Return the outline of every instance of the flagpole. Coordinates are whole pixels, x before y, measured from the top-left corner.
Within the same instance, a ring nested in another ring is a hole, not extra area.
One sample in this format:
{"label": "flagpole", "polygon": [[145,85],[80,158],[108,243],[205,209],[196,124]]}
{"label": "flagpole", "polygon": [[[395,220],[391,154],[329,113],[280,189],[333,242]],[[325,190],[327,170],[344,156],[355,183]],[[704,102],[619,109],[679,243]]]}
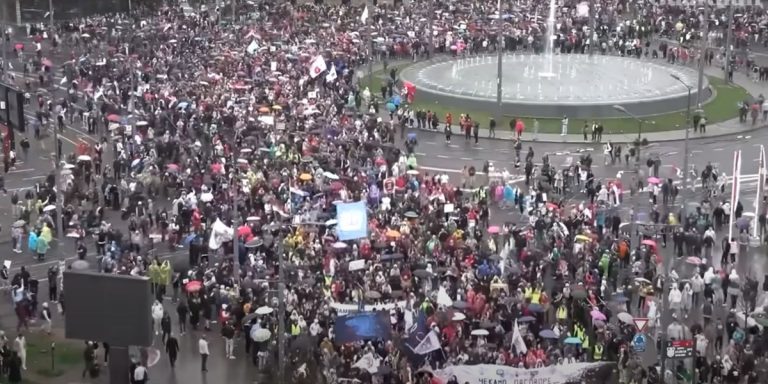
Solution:
{"label": "flagpole", "polygon": [[729,214],[729,230],[728,241],[731,242],[733,238],[733,231],[735,216],[735,212],[738,201],[739,187],[740,181],[741,155],[741,151],[739,150],[734,152],[734,160],[732,182],[731,204]]}
{"label": "flagpole", "polygon": [[753,237],[761,241],[762,233],[759,233],[759,216],[761,199],[761,195],[764,188],[765,179],[766,175],[766,164],[765,149],[764,145],[760,145],[759,167],[758,170],[758,184],[756,189],[755,206],[755,222],[753,226]]}
{"label": "flagpole", "polygon": [[373,29],[374,27],[373,22],[368,23],[369,15],[369,10],[367,1],[363,12],[362,23],[368,24],[369,30],[368,36],[369,40],[369,47],[368,72],[368,85],[369,87],[373,85],[373,68],[374,50]]}

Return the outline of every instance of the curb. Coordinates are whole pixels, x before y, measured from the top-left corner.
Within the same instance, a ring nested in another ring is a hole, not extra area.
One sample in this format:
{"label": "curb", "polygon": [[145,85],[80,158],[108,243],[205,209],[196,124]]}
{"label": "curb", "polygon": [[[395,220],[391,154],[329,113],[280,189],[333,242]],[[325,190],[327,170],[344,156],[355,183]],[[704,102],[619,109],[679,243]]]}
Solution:
{"label": "curb", "polygon": [[[697,136],[689,135],[689,141],[698,141],[708,139],[715,139],[720,138],[757,131],[763,128],[768,128],[768,121],[754,126],[749,126],[749,129],[738,130],[726,133],[708,134],[704,136]],[[549,144],[582,145],[601,144],[595,142],[589,141],[585,142],[581,140],[574,141],[574,140],[531,139],[533,133],[527,133],[523,141],[527,143],[544,143]],[[601,143],[608,141],[614,144],[632,144],[636,138],[635,134],[615,134],[603,135]],[[684,133],[680,137],[653,139],[647,138],[649,143],[672,142],[685,141]],[[505,142],[510,142],[514,141],[512,137],[507,138],[499,137],[492,138],[487,136],[488,130],[486,129],[478,136],[481,139]],[[443,135],[443,129],[433,130],[422,128],[410,128],[409,131],[423,131]],[[457,130],[459,125],[452,125],[453,135],[464,135]],[[631,136],[632,140],[627,140],[626,137],[618,138],[614,138],[614,136]],[[673,131],[661,131],[653,133],[659,133],[674,132]],[[549,136],[555,134],[545,134]]]}

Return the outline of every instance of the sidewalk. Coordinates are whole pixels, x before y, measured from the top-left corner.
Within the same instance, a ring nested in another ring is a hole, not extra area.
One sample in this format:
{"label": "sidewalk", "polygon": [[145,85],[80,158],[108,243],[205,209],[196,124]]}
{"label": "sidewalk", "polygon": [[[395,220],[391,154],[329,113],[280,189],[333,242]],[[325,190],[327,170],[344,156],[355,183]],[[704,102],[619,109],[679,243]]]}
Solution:
{"label": "sidewalk", "polygon": [[[713,138],[737,134],[745,134],[749,132],[768,127],[768,121],[759,121],[754,127],[749,123],[741,123],[737,118],[718,123],[708,124],[706,134],[689,132],[689,139]],[[558,134],[546,133],[535,134],[528,128],[523,136],[526,140],[530,140],[547,143],[584,143],[583,134],[569,134],[562,136]],[[733,78],[733,83],[742,87],[755,97],[764,93],[768,93],[768,88],[764,84],[752,82],[744,73],[736,72]],[[676,130],[662,131],[643,133],[643,138],[647,138],[649,142],[664,142],[685,140],[685,130]],[[637,132],[618,134],[605,134],[601,137],[603,142],[608,141],[615,143],[632,143],[637,137]],[[515,140],[515,134],[506,127],[497,127],[495,140]],[[725,75],[719,66],[714,65],[704,68],[705,75],[721,78]],[[485,128],[480,128],[478,137],[485,138],[490,138],[489,130]],[[390,62],[390,67],[411,63],[410,59]],[[357,77],[365,79],[367,76],[367,66],[357,71]],[[379,72],[383,70],[383,66],[379,63],[374,63],[373,72]],[[454,134],[460,133],[460,129],[456,125],[453,129]],[[442,133],[442,129],[435,131],[423,129],[426,131]]]}

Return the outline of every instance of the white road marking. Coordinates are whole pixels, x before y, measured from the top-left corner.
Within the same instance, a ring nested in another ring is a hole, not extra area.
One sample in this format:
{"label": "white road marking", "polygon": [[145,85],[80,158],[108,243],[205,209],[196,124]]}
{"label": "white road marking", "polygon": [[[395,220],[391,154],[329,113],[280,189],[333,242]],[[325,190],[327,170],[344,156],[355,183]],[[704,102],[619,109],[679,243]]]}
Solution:
{"label": "white road marking", "polygon": [[26,181],[40,179],[46,178],[48,176],[35,176],[33,177],[24,178],[21,180]]}
{"label": "white road marking", "polygon": [[7,173],[20,173],[34,171],[34,169],[18,169],[14,170],[11,170]]}

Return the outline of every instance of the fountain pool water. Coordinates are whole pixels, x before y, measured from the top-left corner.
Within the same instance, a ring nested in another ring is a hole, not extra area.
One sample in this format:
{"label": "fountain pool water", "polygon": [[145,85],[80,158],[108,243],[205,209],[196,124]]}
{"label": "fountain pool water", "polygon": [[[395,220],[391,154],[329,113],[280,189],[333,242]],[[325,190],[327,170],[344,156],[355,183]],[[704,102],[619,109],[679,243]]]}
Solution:
{"label": "fountain pool water", "polygon": [[[508,54],[503,57],[502,101],[504,113],[508,115],[554,117],[566,115],[573,118],[618,117],[622,115],[611,106],[621,104],[635,115],[651,115],[686,109],[687,89],[670,75],[674,74],[690,84],[697,82],[697,74],[695,70],[677,66],[667,66],[663,62],[613,56],[564,54],[555,55]],[[436,60],[414,64],[402,70],[400,76],[416,86],[416,99],[456,105],[469,111],[473,109],[486,109],[494,112],[497,88],[497,58],[493,55],[449,60]],[[711,93],[706,86],[707,92],[703,98],[708,99]]]}

